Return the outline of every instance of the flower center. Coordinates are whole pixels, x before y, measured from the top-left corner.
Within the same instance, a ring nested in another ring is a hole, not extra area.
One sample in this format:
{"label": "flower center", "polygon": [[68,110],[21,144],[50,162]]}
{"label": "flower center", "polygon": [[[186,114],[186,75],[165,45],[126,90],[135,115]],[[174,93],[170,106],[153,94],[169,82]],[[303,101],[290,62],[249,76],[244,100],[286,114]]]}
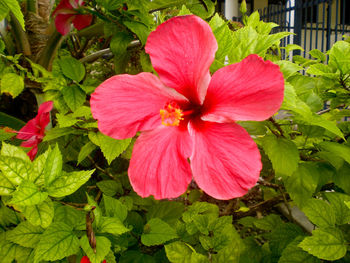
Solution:
{"label": "flower center", "polygon": [[179,126],[181,120],[183,120],[183,116],[184,116],[183,112],[178,105],[174,102],[170,102],[164,107],[165,108],[160,110],[160,115],[162,120],[162,124],[166,126]]}

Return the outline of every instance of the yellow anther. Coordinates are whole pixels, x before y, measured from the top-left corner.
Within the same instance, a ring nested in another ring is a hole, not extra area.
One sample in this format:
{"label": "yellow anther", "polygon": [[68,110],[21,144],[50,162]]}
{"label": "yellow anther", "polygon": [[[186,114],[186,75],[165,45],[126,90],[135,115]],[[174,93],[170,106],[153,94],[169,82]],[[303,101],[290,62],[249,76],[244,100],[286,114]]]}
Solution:
{"label": "yellow anther", "polygon": [[181,120],[183,120],[183,113],[181,109],[176,105],[168,104],[165,108],[160,110],[161,120],[162,118],[162,124],[166,126],[179,126]]}

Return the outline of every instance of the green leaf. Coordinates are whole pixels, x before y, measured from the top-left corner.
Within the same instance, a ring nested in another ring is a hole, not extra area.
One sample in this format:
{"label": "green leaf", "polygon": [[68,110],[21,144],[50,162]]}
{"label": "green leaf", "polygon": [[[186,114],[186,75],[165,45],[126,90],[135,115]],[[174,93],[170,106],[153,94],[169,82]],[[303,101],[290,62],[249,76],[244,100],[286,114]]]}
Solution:
{"label": "green leaf", "polygon": [[171,263],[191,263],[191,259],[192,251],[189,246],[182,242],[178,241],[176,242],[175,242],[165,245],[165,249],[167,257]]}
{"label": "green leaf", "polygon": [[318,145],[324,150],[329,152],[339,157],[344,159],[346,162],[350,164],[350,147],[349,147],[345,145],[333,142],[322,142],[322,143]]}
{"label": "green leaf", "polygon": [[115,10],[122,5],[122,1],[118,0],[99,0],[96,2],[100,4],[107,10]]}
{"label": "green leaf", "polygon": [[[17,135],[14,133],[7,132],[2,129],[0,129],[0,141],[2,142],[10,139],[15,136]],[[1,122],[0,120],[0,124],[1,126]]]}
{"label": "green leaf", "polygon": [[49,148],[46,152],[36,157],[34,161],[33,162],[33,171],[30,176],[29,180],[33,182],[37,185],[42,186],[40,185],[44,185],[45,181],[44,171],[45,165],[50,151]]}
{"label": "green leaf", "polygon": [[310,199],[303,208],[302,211],[304,212],[311,222],[320,227],[334,226],[335,224],[336,218],[335,213],[332,207],[332,206],[325,201],[317,199]]}
{"label": "green leaf", "polygon": [[177,220],[181,217],[183,212],[185,208],[183,203],[171,201],[163,201],[151,206],[146,215],[147,220],[149,220],[153,218],[158,218],[167,223],[171,225],[175,224]]}
{"label": "green leaf", "polygon": [[36,205],[42,203],[48,196],[47,192],[41,192],[36,185],[32,182],[27,180],[23,180],[17,189],[13,194],[13,198],[10,201],[11,204],[19,205],[28,206]]}
{"label": "green leaf", "polygon": [[40,240],[41,237],[44,230],[43,228],[39,226],[35,226],[31,225],[28,221],[23,221],[25,222],[22,222],[12,230],[7,232],[6,233],[6,239],[21,246],[31,248],[35,248]]}
{"label": "green leaf", "polygon": [[270,214],[258,220],[255,220],[253,223],[254,226],[260,229],[268,231],[272,231],[273,230],[278,226],[283,223],[282,219],[278,215],[274,214]]}
{"label": "green leaf", "polygon": [[133,39],[133,37],[129,34],[126,32],[116,32],[118,33],[114,34],[110,44],[110,47],[111,51],[114,55],[118,57],[126,52],[129,44]]}
{"label": "green leaf", "polygon": [[151,246],[163,244],[168,241],[174,239],[178,237],[175,230],[166,223],[160,219],[158,218],[154,218],[150,220],[149,220],[145,226],[144,228],[144,232],[141,237],[141,241],[144,245],[149,246]]}
{"label": "green leaf", "polygon": [[0,262],[5,263],[12,263],[16,256],[17,252],[17,248],[21,247],[19,246],[6,240],[5,241],[5,236],[4,234],[0,234],[1,241],[0,242],[0,257],[2,261]]}
{"label": "green leaf", "polygon": [[321,61],[319,62],[324,62],[326,59],[326,55],[324,53],[317,49],[316,49],[309,51],[309,54],[313,57],[319,60]]}
{"label": "green leaf", "polygon": [[343,75],[349,74],[350,72],[350,43],[349,43],[345,41],[339,41],[334,44],[329,52],[329,65],[336,69],[338,69],[342,74]]}
{"label": "green leaf", "polygon": [[281,67],[280,68],[280,69],[283,74],[284,78],[286,79],[298,72],[298,71],[303,70],[303,67],[300,66],[292,62],[288,61],[280,60],[280,61],[273,62]]}
{"label": "green leaf", "polygon": [[289,244],[283,251],[278,263],[320,263],[321,261],[315,257],[302,250],[302,249],[298,247],[298,245],[303,238],[301,237],[297,237],[294,241]]}
{"label": "green leaf", "polygon": [[109,233],[115,235],[120,235],[129,231],[131,230],[127,228],[126,228],[119,218],[113,217],[101,217],[98,227],[99,232],[104,233]]}
{"label": "green leaf", "polygon": [[2,1],[2,4],[7,6],[9,9],[14,15],[19,22],[23,30],[25,30],[25,24],[23,14],[22,14],[20,6],[17,0],[4,0],[6,1]]}
{"label": "green leaf", "polygon": [[286,224],[281,224],[276,227],[268,236],[268,239],[270,239],[270,248],[273,253],[273,254],[280,255],[287,245],[293,241],[297,236],[304,235],[304,233],[302,229],[296,225],[291,223],[284,223]]}
{"label": "green leaf", "polygon": [[23,214],[31,224],[36,226],[40,226],[44,228],[48,227],[51,223],[54,215],[54,211],[53,204],[50,198],[47,198],[44,202],[37,205],[29,206],[24,207],[22,210]]}
{"label": "green leaf", "polygon": [[63,197],[69,195],[73,193],[80,188],[83,184],[87,182],[95,170],[94,168],[94,170],[82,171],[76,171],[68,173],[62,171],[62,175],[51,183],[49,187],[47,189],[49,195],[55,197]]}
{"label": "green leaf", "polygon": [[327,74],[331,74],[333,73],[331,68],[327,65],[322,64],[318,63],[316,64],[310,65],[306,72],[308,74],[319,76],[326,76]]}
{"label": "green leaf", "polygon": [[90,141],[84,145],[81,149],[78,156],[77,164],[79,165],[85,158],[89,156],[89,154],[95,150],[97,148],[95,144],[94,144]]}
{"label": "green leaf", "polygon": [[61,91],[64,99],[64,100],[67,104],[69,108],[73,111],[82,106],[85,101],[86,97],[86,94],[79,86],[75,85],[72,85],[64,87]]}
{"label": "green leaf", "polygon": [[0,195],[10,195],[16,190],[16,186],[2,174],[1,170],[0,173]]}
{"label": "green leaf", "polygon": [[348,224],[350,221],[350,211],[346,205],[347,204],[345,203],[350,201],[350,196],[348,195],[343,194],[334,192],[325,192],[324,194],[329,201],[335,213],[336,220],[336,224],[339,225]]}
{"label": "green leaf", "polygon": [[84,79],[85,73],[85,68],[83,64],[78,60],[74,58],[70,57],[62,57],[58,62],[61,68],[63,74],[67,77],[77,82],[79,82]]}
{"label": "green leaf", "polygon": [[211,67],[211,71],[214,72],[218,69],[223,66],[227,55],[231,52],[232,48],[232,36],[231,31],[228,26],[226,22],[217,14],[210,20],[209,24],[211,27],[213,31],[215,37],[218,43],[218,49],[215,55],[216,62],[215,60]]}
{"label": "green leaf", "polygon": [[14,99],[16,97],[23,91],[24,87],[24,82],[23,77],[18,75],[14,73],[7,73],[3,75],[2,75],[0,83],[1,91],[1,93],[6,93],[10,94]]}
{"label": "green leaf", "polygon": [[296,172],[295,172],[286,180],[285,185],[286,188],[291,197],[296,203],[299,207],[302,207],[312,195],[316,189],[318,182],[318,175],[319,171],[315,165],[307,163],[303,163],[298,165],[299,166]]}
{"label": "green leaf", "polygon": [[119,260],[119,263],[136,263],[134,262],[141,263],[156,263],[156,261],[152,256],[145,254],[141,253],[140,251],[132,250],[127,250],[126,252],[122,254]]}
{"label": "green leaf", "polygon": [[27,154],[19,147],[14,146],[10,144],[4,143],[2,143],[1,154],[2,156],[15,157],[21,159],[26,162],[30,163],[31,162]]}
{"label": "green leaf", "polygon": [[70,226],[73,226],[74,230],[86,230],[86,213],[81,210],[78,210],[72,207],[65,205],[60,205],[56,204],[54,212],[54,222],[62,222]]}
{"label": "green leaf", "polygon": [[104,195],[103,197],[106,214],[109,217],[115,217],[119,219],[122,223],[126,218],[128,213],[127,207],[120,201],[114,198]]}
{"label": "green leaf", "polygon": [[150,31],[146,25],[140,22],[133,20],[129,21],[124,21],[123,24],[130,30],[137,35],[143,46],[144,45],[145,45],[147,38],[150,32]]}
{"label": "green leaf", "polygon": [[51,129],[48,131],[47,131],[43,141],[48,141],[53,140],[66,135],[72,135],[74,134],[79,135],[85,133],[81,131],[70,127],[60,128],[56,127],[52,129]]}
{"label": "green leaf", "polygon": [[114,180],[102,180],[104,181],[100,181],[96,184],[101,191],[106,195],[109,196],[113,196],[117,194],[117,193],[122,194],[123,192],[123,188],[121,183]]}
{"label": "green leaf", "polygon": [[27,179],[29,178],[33,168],[32,169],[32,164],[22,160],[16,157],[2,156],[1,155],[0,162],[0,169],[3,173],[3,176],[14,185],[19,185],[22,181]]}
{"label": "green leaf", "polygon": [[302,249],[311,254],[321,259],[328,260],[336,260],[341,258],[345,256],[347,250],[346,241],[345,241],[342,233],[339,229],[335,228],[320,228],[312,231],[312,236],[305,238],[299,245]]}
{"label": "green leaf", "polygon": [[96,236],[96,253],[94,252],[89,243],[88,239],[86,235],[84,235],[80,240],[80,245],[81,247],[88,257],[91,263],[101,263],[109,252],[111,247],[111,243],[109,239],[105,237],[101,236]]}
{"label": "green leaf", "polygon": [[9,11],[9,9],[7,5],[6,5],[4,1],[0,1],[0,21],[2,21],[7,15]]}
{"label": "green leaf", "polygon": [[192,13],[200,17],[205,18],[211,17],[215,11],[215,3],[210,0],[204,0],[202,1],[189,1],[186,5],[190,10]]}
{"label": "green leaf", "polygon": [[281,175],[288,176],[292,175],[298,167],[299,157],[299,152],[296,146],[293,141],[282,138],[278,138],[275,136],[269,135],[262,138],[263,148],[267,154],[272,163],[274,169],[277,175]]}
{"label": "green leaf", "polygon": [[121,140],[117,140],[107,136],[99,132],[97,133],[90,132],[89,135],[90,140],[95,144],[100,147],[103,153],[109,164],[124,151],[126,150],[131,141],[131,137],[130,139]]}
{"label": "green leaf", "polygon": [[78,252],[79,246],[79,240],[72,231],[72,227],[65,224],[66,223],[59,222],[53,223],[46,229],[41,238],[35,250],[35,262],[39,262],[43,260],[52,261],[59,260],[74,254]]}
{"label": "green leaf", "polygon": [[[4,205],[3,206],[1,202],[0,205],[0,224],[1,226],[5,226],[16,225],[20,223],[20,216],[18,213]],[[0,241],[1,243],[1,238]]]}
{"label": "green leaf", "polygon": [[71,114],[67,115],[62,114],[58,113],[56,116],[59,127],[64,128],[64,127],[68,127],[72,126],[78,122],[79,120],[73,117],[72,116]]}
{"label": "green leaf", "polygon": [[57,144],[56,144],[55,148],[51,151],[48,154],[48,156],[45,163],[44,170],[44,174],[45,184],[46,186],[50,186],[52,182],[56,180],[57,178],[61,176],[62,168],[62,157],[61,153]]}

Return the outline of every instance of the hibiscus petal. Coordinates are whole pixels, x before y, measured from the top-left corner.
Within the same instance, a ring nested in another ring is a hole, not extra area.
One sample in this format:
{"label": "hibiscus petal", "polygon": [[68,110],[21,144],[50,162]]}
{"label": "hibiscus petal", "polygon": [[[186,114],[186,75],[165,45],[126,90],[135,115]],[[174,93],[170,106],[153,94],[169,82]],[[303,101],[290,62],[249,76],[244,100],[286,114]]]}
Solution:
{"label": "hibiscus petal", "polygon": [[256,184],[262,167],[260,154],[256,144],[242,127],[235,123],[226,123],[222,124],[218,123],[198,121],[194,122],[192,121],[189,125],[190,134],[193,139],[193,153],[191,157],[191,165],[194,179],[200,188],[209,195],[217,199],[225,200],[243,196],[252,187]]}
{"label": "hibiscus petal", "polygon": [[18,132],[18,134],[16,137],[16,138],[24,140],[28,140],[29,139],[37,134],[39,129],[38,128],[37,120],[35,118],[27,122],[27,124],[21,128]]}
{"label": "hibiscus petal", "polygon": [[32,161],[33,161],[38,151],[38,145],[34,145],[34,146],[27,154],[31,160]]}
{"label": "hibiscus petal", "polygon": [[53,17],[57,15],[58,14],[60,10],[65,9],[73,9],[73,7],[70,2],[70,0],[61,0],[60,2],[55,9],[52,14]]}
{"label": "hibiscus petal", "polygon": [[171,127],[161,126],[160,128],[150,131],[142,133],[135,143],[128,172],[131,184],[136,192],[142,197],[153,195],[155,199],[173,198],[177,197],[185,192],[192,178],[191,173],[190,166],[187,159],[191,154],[192,142],[187,130],[177,127]]}
{"label": "hibiscus petal", "polygon": [[90,100],[93,117],[98,120],[98,126],[100,131],[105,134],[116,139],[123,139],[133,137],[139,131],[148,130],[153,129],[161,125],[160,109],[163,109],[168,101],[172,101],[187,102],[185,98],[174,90],[165,87],[156,76],[150,73],[141,73],[137,75],[118,75],[111,78],[102,83],[93,93]]}
{"label": "hibiscus petal", "polygon": [[150,55],[151,61],[154,68],[158,73],[163,83],[168,86],[175,89],[193,102],[198,104],[202,104],[210,79],[209,68],[214,59],[217,48],[217,43],[210,27],[205,21],[195,16],[192,15],[176,17],[168,20],[159,26],[149,36],[145,48],[146,52]]}
{"label": "hibiscus petal", "polygon": [[52,101],[48,101],[41,104],[38,110],[37,121],[39,125],[42,129],[46,129],[44,128],[49,124],[50,120],[50,111],[51,111],[53,107],[53,103]]}
{"label": "hibiscus petal", "polygon": [[70,32],[72,20],[73,20],[75,15],[67,14],[57,14],[55,20],[55,24],[57,31],[63,35],[65,35],[69,33]]}
{"label": "hibiscus petal", "polygon": [[78,30],[82,30],[83,29],[91,24],[93,18],[92,15],[76,15],[72,22],[73,22],[74,27]]}
{"label": "hibiscus petal", "polygon": [[204,114],[202,117],[203,120],[218,122],[229,122],[237,120],[245,121],[250,120],[262,121],[268,118],[278,111],[283,101],[284,85],[284,81],[283,76],[278,66],[269,61],[264,61],[258,56],[253,54],[238,63],[227,66],[216,71],[212,77],[204,103]]}

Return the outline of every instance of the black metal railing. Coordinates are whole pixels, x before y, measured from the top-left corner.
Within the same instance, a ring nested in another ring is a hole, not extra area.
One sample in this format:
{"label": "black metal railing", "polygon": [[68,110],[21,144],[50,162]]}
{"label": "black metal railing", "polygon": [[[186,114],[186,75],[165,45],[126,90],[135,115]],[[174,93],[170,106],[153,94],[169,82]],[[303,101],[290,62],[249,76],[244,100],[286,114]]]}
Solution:
{"label": "black metal railing", "polygon": [[344,35],[350,36],[350,0],[287,0],[277,4],[272,4],[259,11],[261,18],[266,22],[274,22],[280,26],[274,29],[274,32],[287,31],[292,32],[295,34],[284,39],[281,44],[285,46],[289,44],[299,44],[304,50],[303,52],[297,51],[293,54],[299,54],[306,57],[308,52],[313,49],[318,49],[324,52],[330,49],[333,43],[344,38]]}

